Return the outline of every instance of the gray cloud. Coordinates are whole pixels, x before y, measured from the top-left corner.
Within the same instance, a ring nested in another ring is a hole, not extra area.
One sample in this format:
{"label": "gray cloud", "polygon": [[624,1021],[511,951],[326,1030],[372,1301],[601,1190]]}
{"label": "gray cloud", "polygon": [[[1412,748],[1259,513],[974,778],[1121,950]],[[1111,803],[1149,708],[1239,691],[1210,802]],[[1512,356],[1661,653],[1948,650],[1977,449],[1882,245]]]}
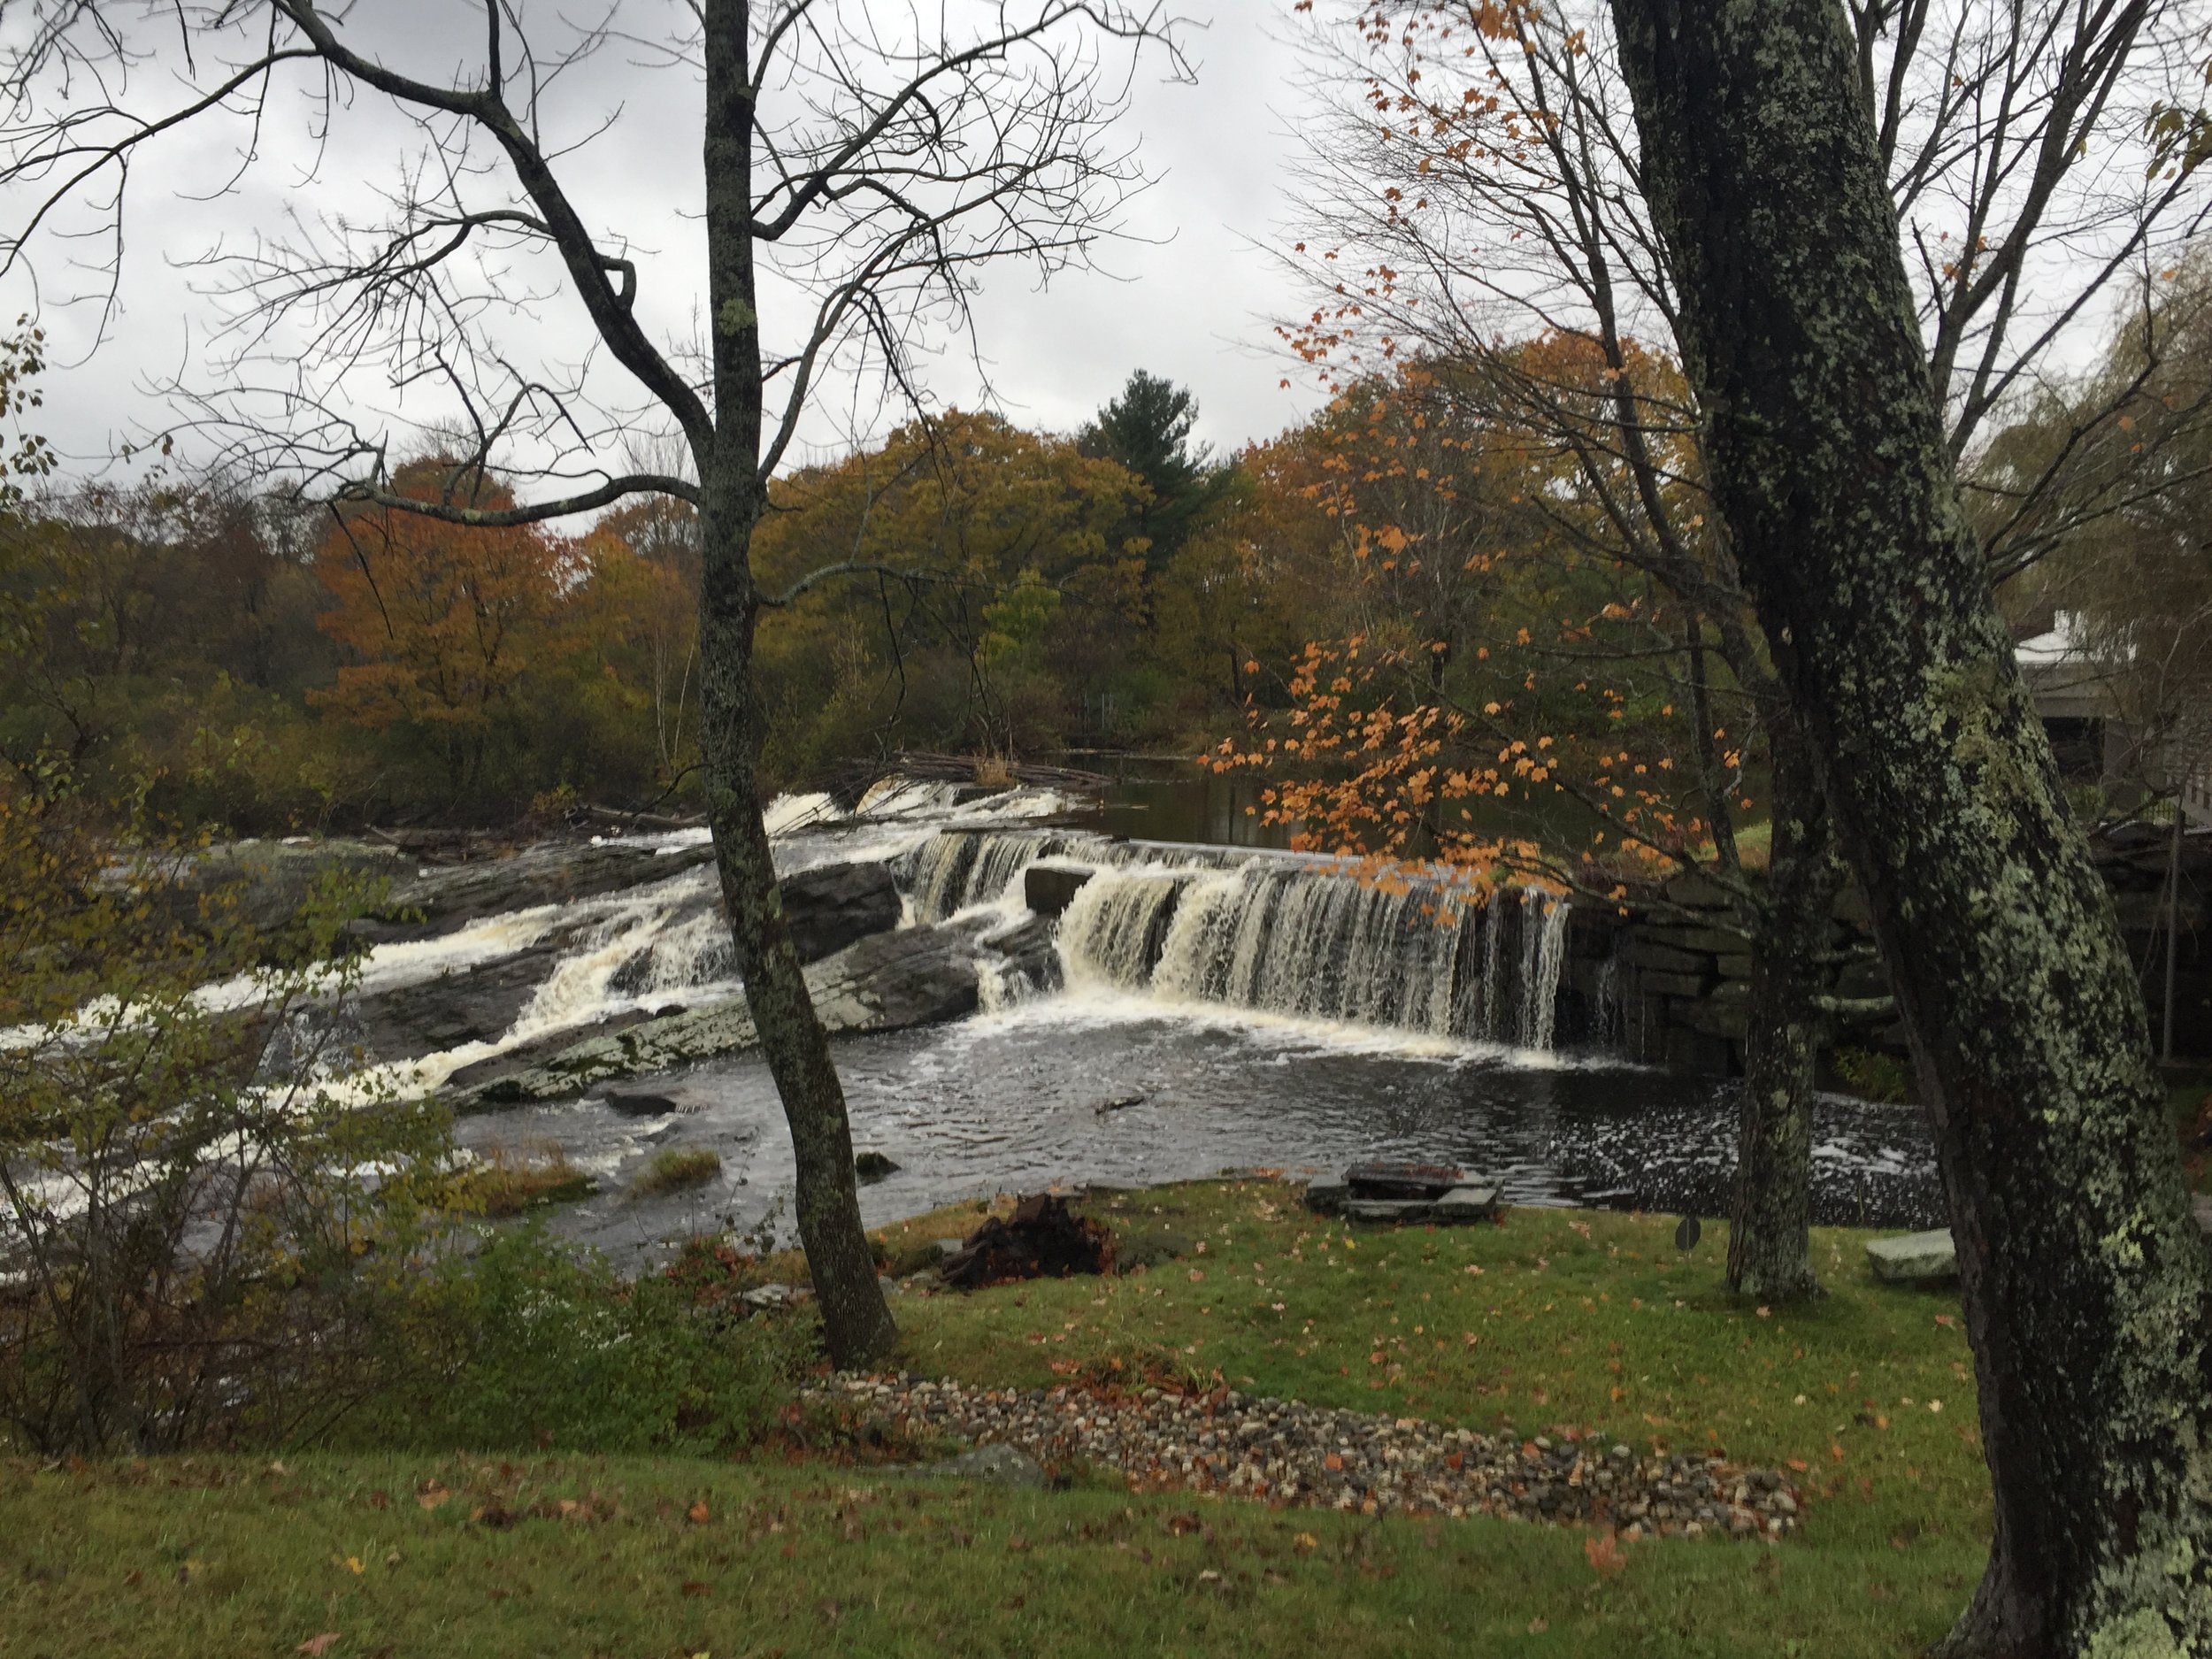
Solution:
{"label": "gray cloud", "polygon": [[[1118,137],[1132,141],[1154,182],[1122,216],[1133,238],[1100,250],[1101,271],[1062,273],[1045,287],[1018,265],[995,271],[977,306],[978,348],[1007,412],[1025,424],[1066,430],[1081,422],[1140,365],[1191,386],[1202,403],[1201,436],[1225,450],[1274,433],[1312,406],[1310,390],[1284,390],[1269,320],[1297,308],[1298,295],[1266,255],[1282,213],[1292,55],[1271,34],[1275,8],[1261,0],[1233,0],[1194,40],[1198,83],[1168,83],[1145,65]],[[235,172],[248,134],[242,122],[205,122],[145,157],[133,171],[118,310],[97,348],[98,244],[50,240],[38,250],[36,286],[19,280],[2,302],[36,311],[56,345],[42,425],[74,461],[94,465],[134,430],[162,426],[170,411],[150,387],[173,374],[204,385],[213,374],[222,272],[193,260],[331,218],[373,224],[403,157],[420,151],[420,135],[380,102],[365,94],[335,116],[327,149],[318,150],[298,102],[282,103],[255,160],[224,195],[204,201],[211,182]],[[641,251],[641,305],[664,340],[691,339],[703,285],[697,82],[688,68],[648,68],[618,48],[585,67],[554,106],[575,139],[611,114],[615,123],[563,164],[590,223],[618,231]],[[507,300],[550,294],[502,326],[521,355],[554,365],[580,359],[590,344],[580,310],[526,260],[488,279]],[[394,61],[426,76],[448,73],[476,48],[475,25],[447,0],[379,6],[380,41]],[[403,436],[413,424],[450,417],[452,403],[424,391],[396,395],[373,376],[356,375],[341,398],[368,424]],[[974,403],[982,390],[962,348],[933,359],[929,389],[944,403]],[[841,446],[853,400],[832,395],[802,432],[812,455]],[[626,377],[602,365],[592,384],[604,404],[630,401]],[[309,342],[280,336],[275,355],[297,354]],[[764,296],[764,324],[789,295]],[[859,424],[883,424],[864,397]]]}

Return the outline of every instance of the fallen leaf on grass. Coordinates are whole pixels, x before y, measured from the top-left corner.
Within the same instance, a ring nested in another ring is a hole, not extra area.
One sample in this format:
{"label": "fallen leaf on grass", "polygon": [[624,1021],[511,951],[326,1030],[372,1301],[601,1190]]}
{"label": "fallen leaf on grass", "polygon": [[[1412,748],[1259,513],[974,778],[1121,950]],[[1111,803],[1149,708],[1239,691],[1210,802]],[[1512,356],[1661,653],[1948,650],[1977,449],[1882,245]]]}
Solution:
{"label": "fallen leaf on grass", "polygon": [[695,1501],[687,1511],[687,1519],[694,1525],[704,1525],[710,1518],[710,1508],[703,1500]]}
{"label": "fallen leaf on grass", "polygon": [[1586,1538],[1584,1544],[1586,1556],[1592,1568],[1602,1577],[1622,1571],[1625,1564],[1625,1558],[1620,1552],[1615,1534],[1609,1532]]}
{"label": "fallen leaf on grass", "polygon": [[425,1483],[418,1489],[417,1502],[426,1511],[434,1510],[449,1500],[452,1495],[449,1490],[439,1481],[432,1480]]}
{"label": "fallen leaf on grass", "polygon": [[1294,1536],[1293,1548],[1301,1552],[1311,1552],[1318,1548],[1318,1539],[1312,1533],[1302,1532]]}
{"label": "fallen leaf on grass", "polygon": [[296,1654],[307,1655],[309,1659],[319,1659],[329,1648],[342,1639],[340,1632],[326,1632],[302,1641],[295,1649]]}
{"label": "fallen leaf on grass", "polygon": [[1527,1628],[1531,1634],[1540,1634],[1548,1629],[1548,1621],[1540,1616],[1532,1619]]}
{"label": "fallen leaf on grass", "polygon": [[702,1597],[708,1594],[710,1586],[706,1581],[692,1580],[683,1582],[680,1587],[680,1594],[687,1597]]}

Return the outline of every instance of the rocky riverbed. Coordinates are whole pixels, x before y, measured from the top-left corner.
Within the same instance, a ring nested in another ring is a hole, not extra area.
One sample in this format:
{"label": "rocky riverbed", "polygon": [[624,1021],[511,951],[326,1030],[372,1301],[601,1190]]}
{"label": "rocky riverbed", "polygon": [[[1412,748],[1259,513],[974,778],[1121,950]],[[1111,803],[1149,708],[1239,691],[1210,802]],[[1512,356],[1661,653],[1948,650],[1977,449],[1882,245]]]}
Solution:
{"label": "rocky riverbed", "polygon": [[1082,1464],[1121,1472],[1133,1489],[1186,1489],[1359,1513],[1464,1517],[1475,1514],[1566,1525],[1613,1525],[1625,1537],[1718,1535],[1779,1540],[1798,1528],[1801,1499],[1780,1471],[1734,1465],[1716,1455],[1640,1455],[1625,1444],[1504,1439],[1412,1418],[1396,1418],[1221,1391],[1195,1395],[1157,1387],[1105,1393],[1071,1386],[1045,1390],[989,1390],[900,1376],[837,1375],[815,1392],[815,1398],[842,1407],[864,1423],[1017,1448],[1050,1467]]}

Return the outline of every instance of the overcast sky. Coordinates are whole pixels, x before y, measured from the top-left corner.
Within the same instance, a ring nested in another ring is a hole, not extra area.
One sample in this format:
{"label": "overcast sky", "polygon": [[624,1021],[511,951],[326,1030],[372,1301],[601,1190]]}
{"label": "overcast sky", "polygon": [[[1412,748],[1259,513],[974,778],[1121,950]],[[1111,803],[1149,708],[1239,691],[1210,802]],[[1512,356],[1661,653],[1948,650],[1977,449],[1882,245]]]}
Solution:
{"label": "overcast sky", "polygon": [[[1002,407],[1022,425],[1071,430],[1141,366],[1192,388],[1202,403],[1201,437],[1225,451],[1280,430],[1313,406],[1310,391],[1284,389],[1270,321],[1297,308],[1297,297],[1264,251],[1281,242],[1294,55],[1280,41],[1289,0],[1217,0],[1206,28],[1191,35],[1196,84],[1167,82],[1156,59],[1141,68],[1122,131],[1156,181],[1123,215],[1135,238],[1101,250],[1102,273],[1064,273],[1041,289],[1026,268],[1002,267],[978,308],[980,345]],[[416,140],[371,98],[338,116],[329,152],[316,151],[296,102],[265,133],[261,157],[226,194],[206,201],[206,180],[231,173],[242,137],[238,125],[198,125],[142,159],[132,173],[119,310],[95,349],[99,305],[65,303],[73,292],[97,291],[98,274],[67,269],[68,244],[50,241],[37,251],[38,285],[3,296],[19,311],[35,305],[56,346],[42,425],[74,463],[97,464],[134,428],[160,426],[168,414],[149,384],[170,374],[206,384],[210,332],[221,319],[207,269],[189,269],[193,257],[339,214],[373,221],[381,211],[364,183],[388,183]],[[619,107],[622,119],[564,165],[590,212],[642,248],[641,299],[665,337],[688,333],[703,288],[699,192],[697,88],[688,71],[650,71],[602,57],[565,105],[578,131]],[[443,79],[476,39],[452,0],[380,0],[375,16],[393,21],[386,56],[426,78]],[[348,406],[397,435],[434,409],[357,382]],[[532,349],[556,356],[588,335],[580,314],[557,297],[541,306]],[[972,403],[979,395],[972,368],[956,353],[931,364],[932,389],[943,403]],[[839,445],[839,423],[823,418],[804,429],[814,454]],[[141,73],[134,92],[155,103],[177,96],[157,74]]]}

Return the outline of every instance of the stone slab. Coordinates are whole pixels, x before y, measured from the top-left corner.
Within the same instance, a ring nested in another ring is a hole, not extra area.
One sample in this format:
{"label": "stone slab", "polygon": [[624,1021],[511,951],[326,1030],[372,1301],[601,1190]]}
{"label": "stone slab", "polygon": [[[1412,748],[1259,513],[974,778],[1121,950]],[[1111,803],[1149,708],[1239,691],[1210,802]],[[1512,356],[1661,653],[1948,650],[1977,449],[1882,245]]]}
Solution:
{"label": "stone slab", "polygon": [[1345,1199],[1340,1209],[1345,1219],[1371,1225],[1404,1225],[1410,1224],[1464,1225],[1486,1220],[1494,1214],[1498,1194],[1495,1187],[1470,1185],[1460,1186],[1434,1199],[1394,1200]]}
{"label": "stone slab", "polygon": [[1463,1173],[1453,1166],[1399,1161],[1360,1163],[1347,1169],[1344,1178],[1355,1195],[1363,1200],[1434,1200],[1464,1181]]}
{"label": "stone slab", "polygon": [[1865,1246],[1870,1265],[1876,1278],[1887,1282],[1910,1284],[1937,1284],[1953,1281],[1956,1276],[1955,1250],[1952,1235],[1947,1228],[1873,1240]]}
{"label": "stone slab", "polygon": [[1736,954],[1747,949],[1747,935],[1740,928],[1724,926],[1694,926],[1653,923],[1641,930],[1641,940],[1680,950],[1710,954]]}
{"label": "stone slab", "polygon": [[1023,872],[1024,896],[1027,908],[1039,916],[1058,917],[1096,872],[1090,866],[1070,860],[1048,858],[1034,861]]}
{"label": "stone slab", "polygon": [[1635,938],[1626,950],[1627,960],[1637,969],[1657,974],[1702,976],[1711,967],[1711,958],[1707,954],[1685,950],[1648,939]]}

